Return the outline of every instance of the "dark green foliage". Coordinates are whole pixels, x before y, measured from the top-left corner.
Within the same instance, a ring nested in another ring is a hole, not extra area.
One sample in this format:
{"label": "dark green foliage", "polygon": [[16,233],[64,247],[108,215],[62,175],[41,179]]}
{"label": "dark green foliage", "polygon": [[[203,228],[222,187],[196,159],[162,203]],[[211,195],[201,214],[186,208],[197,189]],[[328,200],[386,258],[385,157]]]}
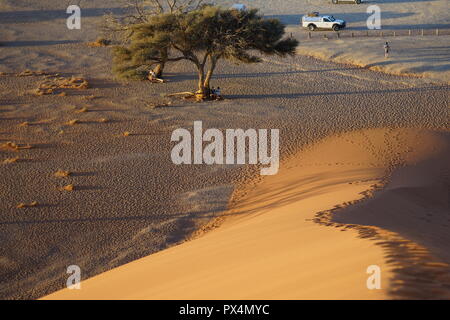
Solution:
{"label": "dark green foliage", "polygon": [[134,25],[130,43],[128,47],[117,47],[114,51],[114,71],[119,77],[140,78],[144,75],[143,70],[149,70],[154,64],[184,60],[188,60],[195,64],[198,70],[199,78],[198,90],[202,93],[209,91],[209,83],[218,61],[222,58],[236,62],[251,63],[260,62],[260,58],[253,53],[257,52],[268,55],[277,55],[282,56],[295,54],[295,50],[298,44],[296,39],[284,38],[285,32],[285,26],[277,19],[265,19],[258,14],[257,10],[242,11],[234,10],[227,10],[211,6],[206,6],[200,9],[186,13],[172,13],[157,15],[150,18],[148,23]]}

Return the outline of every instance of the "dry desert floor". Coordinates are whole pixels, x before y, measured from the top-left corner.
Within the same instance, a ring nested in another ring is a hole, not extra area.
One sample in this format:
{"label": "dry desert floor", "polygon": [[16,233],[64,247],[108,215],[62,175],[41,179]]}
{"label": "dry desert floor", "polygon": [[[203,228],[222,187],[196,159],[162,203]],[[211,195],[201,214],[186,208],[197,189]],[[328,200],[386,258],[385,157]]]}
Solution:
{"label": "dry desert floor", "polygon": [[[57,292],[47,298],[240,298],[449,298],[448,254],[450,217],[448,207],[448,113],[449,89],[446,83],[431,83],[424,79],[386,74],[355,66],[318,60],[303,55],[287,58],[267,57],[258,65],[237,65],[221,62],[212,85],[221,87],[225,101],[194,103],[164,97],[164,93],[193,90],[196,81],[193,67],[183,62],[167,66],[167,84],[116,81],[111,73],[111,48],[87,46],[99,35],[98,22],[106,11],[120,12],[119,2],[91,1],[85,4],[82,30],[66,30],[64,3],[49,1],[4,1],[0,1],[0,258],[0,297],[6,299],[35,299]],[[170,159],[171,133],[178,128],[191,128],[194,121],[201,120],[205,128],[280,128],[281,167],[279,175],[262,179],[256,166],[175,166]],[[88,87],[58,89],[56,94],[38,96],[35,91],[42,82],[67,83],[73,76],[88,80]],[[294,9],[308,10],[291,1],[254,1],[268,15],[289,15]],[[68,265],[79,265],[82,272],[82,291],[58,291],[66,286]],[[383,273],[382,290],[367,290],[367,266],[380,265]],[[408,2],[388,1],[409,9],[440,7],[442,0]],[[392,19],[407,25],[409,13],[395,13],[391,6]],[[445,24],[445,14],[435,14],[436,24]],[[427,15],[416,14],[419,24]],[[239,283],[242,290],[232,289]]]}

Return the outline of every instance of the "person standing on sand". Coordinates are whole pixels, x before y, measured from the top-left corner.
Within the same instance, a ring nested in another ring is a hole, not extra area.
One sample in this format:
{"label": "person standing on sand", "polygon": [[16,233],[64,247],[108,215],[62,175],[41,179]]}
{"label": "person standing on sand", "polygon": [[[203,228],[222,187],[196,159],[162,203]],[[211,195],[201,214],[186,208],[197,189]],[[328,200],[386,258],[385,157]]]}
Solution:
{"label": "person standing on sand", "polygon": [[384,45],[384,48],[385,58],[388,58],[389,56],[390,47],[387,41],[386,41]]}

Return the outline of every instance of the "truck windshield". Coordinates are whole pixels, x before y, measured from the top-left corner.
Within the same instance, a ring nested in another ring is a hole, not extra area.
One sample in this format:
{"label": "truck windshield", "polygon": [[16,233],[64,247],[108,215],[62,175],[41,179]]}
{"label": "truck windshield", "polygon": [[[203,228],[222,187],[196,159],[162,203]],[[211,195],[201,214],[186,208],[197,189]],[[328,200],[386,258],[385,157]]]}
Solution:
{"label": "truck windshield", "polygon": [[335,21],[335,18],[333,16],[329,16],[329,18],[328,18],[331,22]]}

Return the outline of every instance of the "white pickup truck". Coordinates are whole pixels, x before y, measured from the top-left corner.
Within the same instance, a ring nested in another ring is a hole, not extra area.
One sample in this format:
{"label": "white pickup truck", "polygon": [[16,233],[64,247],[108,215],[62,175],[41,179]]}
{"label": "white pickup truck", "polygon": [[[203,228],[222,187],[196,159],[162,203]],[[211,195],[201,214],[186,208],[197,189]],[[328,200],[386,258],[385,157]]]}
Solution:
{"label": "white pickup truck", "polygon": [[316,13],[314,14],[309,14],[302,17],[302,26],[309,29],[311,31],[318,29],[330,29],[335,31],[339,31],[341,29],[345,28],[346,24],[344,20],[335,19],[332,15],[325,15],[321,16]]}

